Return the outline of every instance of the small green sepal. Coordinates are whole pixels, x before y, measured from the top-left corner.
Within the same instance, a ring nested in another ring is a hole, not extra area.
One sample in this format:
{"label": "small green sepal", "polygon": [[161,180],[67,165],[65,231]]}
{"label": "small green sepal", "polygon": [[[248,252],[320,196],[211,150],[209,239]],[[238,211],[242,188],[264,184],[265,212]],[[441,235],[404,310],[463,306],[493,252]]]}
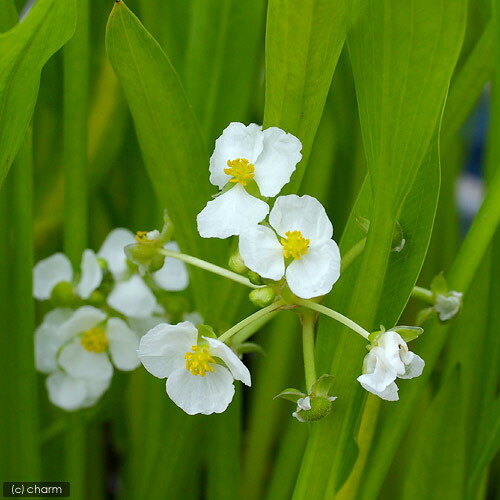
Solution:
{"label": "small green sepal", "polygon": [[327,374],[323,374],[313,385],[311,389],[311,395],[319,397],[329,397],[331,388],[333,384],[334,378],[332,375]]}
{"label": "small green sepal", "polygon": [[424,332],[423,328],[416,326],[397,326],[391,329],[392,330],[399,334],[406,343],[416,339]]}
{"label": "small green sepal", "polygon": [[299,399],[307,397],[307,395],[297,389],[293,388],[288,388],[283,391],[274,397],[274,399],[279,398],[285,399],[294,402],[292,403],[296,403]]}
{"label": "small green sepal", "polygon": [[260,345],[250,342],[244,342],[244,343],[234,346],[232,346],[234,350],[235,350],[237,354],[241,355],[249,353],[258,353],[264,355],[265,355],[265,352]]}
{"label": "small green sepal", "polygon": [[198,331],[198,342],[202,341],[202,337],[214,338],[216,340],[217,336],[211,326],[203,324],[200,324],[196,326],[196,327]]}
{"label": "small green sepal", "polygon": [[443,273],[442,272],[435,276],[431,282],[431,286],[430,288],[435,298],[439,295],[446,295],[448,292],[448,285]]}

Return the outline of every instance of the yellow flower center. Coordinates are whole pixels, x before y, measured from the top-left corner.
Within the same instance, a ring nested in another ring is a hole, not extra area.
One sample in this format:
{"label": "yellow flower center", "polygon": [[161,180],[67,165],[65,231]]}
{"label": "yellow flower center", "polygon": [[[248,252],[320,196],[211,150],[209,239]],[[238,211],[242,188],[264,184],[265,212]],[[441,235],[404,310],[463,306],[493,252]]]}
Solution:
{"label": "yellow flower center", "polygon": [[184,356],[186,360],[186,369],[194,375],[199,375],[203,378],[207,372],[213,372],[214,370],[213,366],[210,365],[210,363],[215,364],[215,360],[210,356],[206,347],[199,348],[199,346],[195,345],[191,347],[193,352],[187,352]]}
{"label": "yellow flower center", "polygon": [[310,240],[305,238],[300,231],[296,230],[292,231],[287,231],[285,234],[286,238],[281,238],[280,242],[283,246],[283,252],[285,258],[293,257],[293,258],[298,260],[307,253]]}
{"label": "yellow flower center", "polygon": [[108,345],[108,341],[105,334],[104,330],[98,327],[94,327],[89,330],[84,332],[81,341],[82,346],[88,351],[98,353],[105,351]]}
{"label": "yellow flower center", "polygon": [[229,182],[234,183],[239,183],[244,186],[246,186],[248,181],[252,180],[255,175],[254,173],[255,169],[253,164],[249,162],[249,160],[242,158],[238,158],[234,160],[228,160],[227,164],[229,168],[224,169],[224,173],[233,177]]}
{"label": "yellow flower center", "polygon": [[137,231],[135,237],[136,241],[140,243],[143,242],[147,242],[148,240],[147,236],[148,232],[146,231]]}

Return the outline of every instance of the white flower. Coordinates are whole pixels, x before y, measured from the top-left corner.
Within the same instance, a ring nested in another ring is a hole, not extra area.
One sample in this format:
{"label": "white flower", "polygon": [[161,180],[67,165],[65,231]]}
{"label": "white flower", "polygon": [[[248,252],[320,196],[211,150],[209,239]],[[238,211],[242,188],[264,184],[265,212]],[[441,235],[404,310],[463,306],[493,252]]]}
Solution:
{"label": "white flower", "polygon": [[[323,207],[314,197],[306,196],[289,195],[279,197],[270,213],[269,222],[274,229],[261,225],[254,226],[241,234],[239,245],[240,253],[247,267],[261,276],[276,281],[286,275],[286,280],[292,292],[299,297],[306,299],[323,295],[329,292],[340,275],[340,253],[337,245],[332,239],[333,227]],[[291,261],[286,268],[286,262]],[[276,233],[282,238],[278,239]]]}
{"label": "white flower", "polygon": [[[62,282],[73,283],[73,270],[69,260],[63,253],[57,253],[35,264],[33,272],[33,294],[36,299],[41,300],[45,300],[49,299],[55,286]],[[92,250],[86,249],[83,253],[81,263],[81,275],[79,280],[75,287],[76,293],[83,299],[88,299],[93,291],[101,284],[102,278],[102,270],[95,254]]]}
{"label": "white flower", "polygon": [[247,228],[259,223],[265,218],[269,211],[268,204],[246,191],[254,181],[263,197],[275,197],[289,180],[301,158],[301,142],[294,136],[276,127],[265,129],[255,124],[245,125],[241,123],[231,123],[217,140],[210,162],[210,182],[222,190],[229,184],[235,184],[232,188],[225,191],[207,204],[197,217],[198,231],[202,237],[226,238],[233,235],[238,235]]}
{"label": "white flower", "polygon": [[438,314],[441,321],[446,321],[454,317],[458,313],[461,308],[462,304],[462,298],[463,294],[459,292],[454,291],[450,291],[447,295],[442,294],[438,294],[435,300],[434,308]]}
{"label": "white flower", "polygon": [[[138,242],[131,231],[121,228],[110,231],[97,255],[105,260],[116,282],[115,286],[107,298],[107,303],[116,310],[130,318],[147,318],[154,314],[157,307],[157,302],[155,296],[139,275],[131,275],[127,263],[127,258],[124,250],[125,246]],[[189,284],[188,272],[184,263],[175,259],[166,257],[162,269],[152,274],[154,280],[159,287],[168,291],[177,291],[184,290]],[[179,248],[176,242],[168,242],[164,248],[178,252]],[[153,238],[159,235],[158,231],[151,231],[145,235]]]}
{"label": "white flower", "polygon": [[109,318],[100,310],[90,306],[84,306],[75,311],[67,309],[56,309],[47,314],[41,326],[35,331],[35,354],[36,366],[39,371],[50,374],[47,380],[50,400],[62,408],[70,410],[91,405],[96,401],[109,385],[113,372],[113,365],[119,369],[127,371],[135,369],[139,364],[136,350],[139,343],[137,335],[119,318]]}
{"label": "white flower", "polygon": [[251,380],[249,371],[230,348],[218,340],[205,337],[198,344],[198,332],[194,325],[186,321],[175,325],[161,324],[152,329],[141,339],[138,354],[143,365],[151,374],[159,378],[167,378],[166,391],[172,401],[189,414],[210,414],[223,412],[232,400],[234,393],[233,379],[239,380],[250,386]]}
{"label": "white flower", "polygon": [[362,387],[383,399],[390,401],[395,401],[399,399],[398,392],[398,388],[395,382],[396,378],[406,379],[410,379],[418,376],[422,373],[425,363],[419,356],[408,350],[407,345],[400,335],[394,331],[390,330],[384,332],[378,337],[363,361],[363,374],[357,378]]}

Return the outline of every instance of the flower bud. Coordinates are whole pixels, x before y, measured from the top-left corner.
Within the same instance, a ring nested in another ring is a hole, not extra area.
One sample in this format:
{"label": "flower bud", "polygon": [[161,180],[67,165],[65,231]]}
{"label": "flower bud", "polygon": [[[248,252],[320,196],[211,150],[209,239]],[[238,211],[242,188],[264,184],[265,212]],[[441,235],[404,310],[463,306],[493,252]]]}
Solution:
{"label": "flower bud", "polygon": [[229,268],[234,272],[238,274],[244,274],[248,272],[248,268],[245,264],[238,250],[236,250],[230,257],[228,263]]}
{"label": "flower bud", "polygon": [[158,252],[162,248],[155,244],[143,243],[135,243],[137,244],[132,244],[125,247],[125,252],[128,258],[142,268],[150,272],[154,272],[157,271],[163,267],[165,256]]}
{"label": "flower bud", "polygon": [[252,303],[258,307],[262,308],[267,306],[274,302],[275,297],[275,293],[273,289],[269,287],[262,287],[264,288],[259,288],[252,290],[249,295],[249,298]]}
{"label": "flower bud", "polygon": [[50,299],[52,303],[55,307],[68,307],[73,305],[75,301],[76,297],[74,291],[73,285],[66,281],[62,281],[55,286],[52,290]]}
{"label": "flower bud", "polygon": [[253,271],[249,271],[248,273],[248,277],[251,283],[255,284],[256,285],[262,285],[262,281],[261,277],[257,273]]}
{"label": "flower bud", "polygon": [[335,397],[320,397],[308,396],[297,401],[297,410],[292,415],[300,422],[312,422],[320,420],[325,417],[328,416],[331,410],[332,401],[336,399]]}

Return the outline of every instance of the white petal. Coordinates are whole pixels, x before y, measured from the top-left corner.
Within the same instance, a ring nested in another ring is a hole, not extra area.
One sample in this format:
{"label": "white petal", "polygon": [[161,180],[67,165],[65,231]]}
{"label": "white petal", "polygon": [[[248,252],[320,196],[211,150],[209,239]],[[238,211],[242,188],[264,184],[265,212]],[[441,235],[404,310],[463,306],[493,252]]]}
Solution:
{"label": "white petal", "polygon": [[337,244],[332,240],[329,240],[317,246],[310,246],[306,255],[301,258],[290,263],[286,271],[286,277],[288,285],[294,294],[302,298],[307,299],[324,295],[331,291],[333,285],[338,279],[340,275],[340,254]]}
{"label": "white petal", "polygon": [[390,369],[392,368],[384,363],[384,351],[379,347],[374,347],[365,357],[363,361],[363,375],[357,378],[364,388],[374,393],[382,393],[396,378],[397,374]]}
{"label": "white petal", "polygon": [[390,370],[399,376],[403,375],[406,371],[404,360],[408,353],[408,349],[407,345],[399,334],[392,330],[388,330],[377,339],[377,344],[383,351],[382,357],[384,362]]}
{"label": "white petal", "polygon": [[137,349],[139,345],[139,340],[136,334],[129,328],[125,322],[118,318],[110,318],[107,324],[106,331],[106,336],[108,340],[111,358],[114,364],[118,369],[127,371],[135,369],[140,363],[137,353]]}
{"label": "white petal", "polygon": [[242,123],[232,122],[223,132],[223,134],[216,141],[215,149],[210,159],[210,182],[222,189],[231,177],[224,173],[224,169],[228,168],[227,161],[240,158],[246,159],[254,165],[263,148],[264,136],[259,125],[253,124],[246,126]]}
{"label": "white petal", "polygon": [[118,228],[111,231],[103,243],[97,255],[108,262],[108,267],[110,271],[116,279],[122,279],[127,270],[126,256],[124,252],[124,248],[125,246],[136,242],[133,233],[126,229],[122,228]]}
{"label": "white petal", "polygon": [[398,391],[399,390],[396,384],[393,382],[386,387],[383,391],[378,391],[374,390],[372,386],[365,384],[358,376],[358,380],[364,389],[381,398],[388,401],[395,401],[399,400]]}
{"label": "white petal", "polygon": [[160,324],[151,330],[141,338],[138,351],[138,355],[140,360],[146,369],[153,375],[159,378],[169,377],[171,373],[181,368],[185,367],[186,362],[184,357],[186,353],[191,351],[191,347],[197,344],[198,331],[190,322],[183,322],[176,325]]}
{"label": "white petal", "polygon": [[302,410],[306,410],[304,411],[311,410],[310,397],[308,396],[304,398],[299,398],[297,401],[297,411]]}
{"label": "white petal", "polygon": [[102,270],[95,254],[92,250],[86,249],[83,254],[81,264],[81,277],[77,289],[78,294],[82,299],[87,299],[91,294],[100,284],[102,280]]}
{"label": "white petal", "polygon": [[441,294],[437,296],[434,308],[438,312],[440,321],[446,321],[454,317],[459,311],[461,307],[462,301],[462,293],[451,291],[447,296]]}
{"label": "white petal", "polygon": [[33,294],[36,299],[41,300],[45,300],[50,298],[53,287],[62,281],[71,282],[73,278],[73,272],[71,264],[68,258],[63,253],[57,253],[39,262],[34,266],[33,273]]}
{"label": "white petal", "polygon": [[[163,267],[158,271],[153,273],[153,276],[157,284],[163,289],[169,291],[178,291],[186,289],[189,284],[189,275],[186,266],[183,262],[173,258],[166,257]],[[172,251],[179,252],[180,250],[176,242],[173,241],[166,243],[165,248]]]}
{"label": "white petal", "polygon": [[111,378],[113,373],[113,368],[108,356],[105,352],[97,353],[87,351],[81,344],[78,338],[74,341],[63,348],[59,357],[59,365],[70,375],[77,378],[98,378],[100,379]]}
{"label": "white petal", "polygon": [[156,299],[150,289],[138,275],[134,275],[129,280],[117,283],[107,299],[107,303],[113,308],[128,317],[147,317],[153,314],[156,307]]}
{"label": "white petal", "polygon": [[283,246],[282,246],[273,230],[265,226],[257,225],[242,233],[239,240],[239,251],[247,267],[261,276],[270,279],[277,281],[283,277],[285,269],[283,251]]}
{"label": "white petal", "polygon": [[414,378],[420,376],[423,371],[425,364],[424,360],[419,356],[414,353],[410,352],[408,353],[412,356],[409,356],[409,360],[405,360],[405,373],[399,376],[399,378],[404,379],[409,379]]}
{"label": "white petal", "polygon": [[85,408],[89,407],[94,405],[102,395],[108,388],[111,381],[111,377],[106,379],[82,379],[85,383],[87,393],[85,398],[81,406]]}
{"label": "white petal", "polygon": [[72,411],[81,408],[87,394],[86,385],[84,379],[75,378],[60,371],[57,371],[49,376],[46,381],[50,401],[55,405],[68,411]]}
{"label": "white petal", "polygon": [[66,341],[78,334],[86,331],[104,321],[107,317],[105,313],[98,309],[91,306],[83,306],[74,312],[72,316],[60,326],[60,334]]}
{"label": "white petal", "polygon": [[233,351],[228,346],[222,342],[212,338],[202,337],[210,344],[210,352],[211,356],[220,358],[224,362],[234,378],[241,381],[247,386],[251,386],[251,376],[249,370]]}
{"label": "white petal", "polygon": [[215,237],[216,238],[226,238],[233,235],[239,235],[246,230],[262,221],[266,216],[269,211],[269,206],[263,201],[248,194],[243,186],[236,184],[233,188],[213,200],[208,202],[204,209],[198,214],[197,218],[198,230],[200,235],[205,238]]}
{"label": "white petal", "polygon": [[286,133],[282,130],[276,127],[272,127],[263,131],[264,137],[264,147],[255,165],[255,180],[259,187],[262,196],[269,197],[274,197],[280,192],[284,185],[288,183],[292,174],[295,170],[297,163],[301,160],[302,156],[300,152],[302,147],[301,142],[295,136]]}
{"label": "white petal", "polygon": [[69,309],[54,309],[46,315],[42,324],[35,330],[35,361],[37,370],[47,374],[57,370],[57,353],[60,347],[64,344],[65,340],[62,336],[59,330],[59,326],[67,320],[74,312]]}
{"label": "white petal", "polygon": [[234,393],[233,378],[228,370],[222,366],[216,365],[213,372],[207,373],[204,377],[193,375],[185,368],[178,369],[167,379],[166,388],[167,393],[174,403],[176,404],[187,413],[191,415],[200,413],[208,415],[214,413],[220,413],[224,411],[232,400]]}
{"label": "white petal", "polygon": [[311,244],[318,244],[332,238],[333,232],[333,227],[324,208],[318,200],[310,196],[306,195],[300,197],[296,195],[287,195],[278,197],[270,214],[269,221],[272,227],[276,230],[278,234],[284,237],[286,232],[296,230],[300,231],[305,238],[310,240]]}

